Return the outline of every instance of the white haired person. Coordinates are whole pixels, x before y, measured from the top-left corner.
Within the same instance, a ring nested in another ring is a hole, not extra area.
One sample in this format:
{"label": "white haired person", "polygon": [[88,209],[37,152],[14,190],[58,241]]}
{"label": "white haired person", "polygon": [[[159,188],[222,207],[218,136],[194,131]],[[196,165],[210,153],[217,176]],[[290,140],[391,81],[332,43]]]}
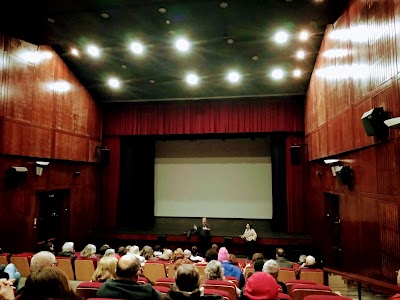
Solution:
{"label": "white haired person", "polygon": [[138,246],[136,245],[135,245],[131,247],[130,248],[128,253],[135,256],[139,259],[141,267],[144,267],[146,261],[144,257],[140,255],[140,250]]}
{"label": "white haired person", "polygon": [[62,251],[58,253],[58,256],[70,257],[72,260],[76,259],[76,257],[74,247],[74,243],[72,242],[65,242],[63,246],[62,247]]}
{"label": "white haired person", "polygon": [[285,294],[287,294],[287,288],[285,283],[278,281],[278,277],[280,268],[278,264],[275,260],[270,259],[264,263],[262,271],[269,274],[273,277],[274,277],[277,282],[281,287],[282,292]]}
{"label": "white haired person", "polygon": [[316,265],[316,260],[313,256],[309,255],[308,255],[305,260],[305,264],[304,262],[299,269],[295,270],[296,276],[299,277],[300,275],[301,270],[306,268],[309,269],[317,269],[318,267],[317,263]]}
{"label": "white haired person", "polygon": [[98,256],[96,254],[96,246],[92,244],[87,244],[84,249],[80,252],[80,257],[83,258],[89,258],[93,260],[95,268],[97,267],[97,263],[99,260]]}

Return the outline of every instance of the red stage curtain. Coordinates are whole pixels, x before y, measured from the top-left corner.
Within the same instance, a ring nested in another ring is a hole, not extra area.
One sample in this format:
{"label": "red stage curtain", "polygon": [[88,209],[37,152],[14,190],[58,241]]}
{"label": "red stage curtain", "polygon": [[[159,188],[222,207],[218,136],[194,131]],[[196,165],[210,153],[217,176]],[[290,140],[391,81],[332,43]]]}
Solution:
{"label": "red stage curtain", "polygon": [[229,101],[224,100],[218,101],[188,101],[177,103],[138,103],[105,105],[103,111],[103,136],[118,135],[153,135],[176,134],[194,134],[272,132],[276,131],[285,132],[304,132],[303,109],[304,97],[297,96],[276,101],[267,100]]}

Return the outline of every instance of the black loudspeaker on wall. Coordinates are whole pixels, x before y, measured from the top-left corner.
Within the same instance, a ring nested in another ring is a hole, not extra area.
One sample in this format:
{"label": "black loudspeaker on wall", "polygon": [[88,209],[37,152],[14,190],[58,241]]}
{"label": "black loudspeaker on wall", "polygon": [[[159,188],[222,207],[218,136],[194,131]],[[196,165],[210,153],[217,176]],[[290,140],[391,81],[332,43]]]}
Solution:
{"label": "black loudspeaker on wall", "polygon": [[299,145],[293,145],[295,146],[290,146],[290,152],[291,164],[294,165],[299,165],[301,162],[301,149]]}
{"label": "black loudspeaker on wall", "polygon": [[363,126],[365,131],[368,136],[377,136],[381,138],[384,138],[388,136],[389,130],[387,126],[386,126],[384,122],[388,117],[388,113],[384,111],[383,107],[378,107],[370,110],[364,113],[361,119]]}

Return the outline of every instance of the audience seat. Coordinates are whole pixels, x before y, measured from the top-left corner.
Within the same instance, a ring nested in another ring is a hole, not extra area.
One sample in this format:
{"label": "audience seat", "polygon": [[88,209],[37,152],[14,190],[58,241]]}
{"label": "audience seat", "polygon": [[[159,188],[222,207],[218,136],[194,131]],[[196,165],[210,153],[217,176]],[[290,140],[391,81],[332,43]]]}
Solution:
{"label": "audience seat", "polygon": [[352,298],[345,297],[337,295],[309,295],[304,298],[304,300],[352,300]]}
{"label": "audience seat", "polygon": [[89,259],[76,258],[74,263],[75,267],[75,276],[77,281],[90,281],[92,277],[95,270],[93,260]]}
{"label": "audience seat", "polygon": [[175,271],[174,266],[174,264],[168,264],[170,265],[166,265],[168,272],[167,276],[171,278],[174,278],[175,276],[176,269]]}
{"label": "audience seat", "polygon": [[139,276],[138,279],[138,283],[141,284],[145,284],[149,283],[148,279],[142,276]]}
{"label": "audience seat", "polygon": [[64,271],[67,276],[69,280],[75,280],[75,276],[74,271],[72,267],[72,259],[67,257],[62,257],[58,256],[57,255],[56,260],[58,263],[57,267]]}
{"label": "audience seat", "polygon": [[248,278],[250,274],[254,273],[255,271],[254,267],[248,267],[245,269],[244,276],[247,281],[247,277]]}
{"label": "audience seat", "polygon": [[171,285],[175,283],[175,279],[173,278],[167,277],[163,277],[165,278],[159,278],[155,281],[154,286],[164,286],[170,288]]}
{"label": "audience seat", "polygon": [[143,275],[151,281],[151,282],[155,282],[158,278],[162,278],[167,277],[165,268],[164,264],[158,263],[149,263],[151,264],[146,264],[143,271]]}
{"label": "audience seat", "polygon": [[292,287],[291,298],[294,300],[303,300],[305,296],[312,295],[335,295],[332,291],[330,287],[322,285],[299,284],[298,284]]}
{"label": "audience seat", "polygon": [[218,280],[205,280],[203,284],[201,285],[206,289],[216,289],[223,290],[229,292],[232,300],[238,299],[237,298],[236,289],[236,285],[233,283],[228,281]]}
{"label": "audience seat", "polygon": [[204,290],[204,294],[207,295],[219,295],[223,297],[223,300],[234,300],[230,298],[232,297],[231,296],[229,292],[223,290],[215,289],[205,288]]}
{"label": "audience seat", "polygon": [[168,294],[171,289],[169,287],[161,286],[153,286],[153,288],[162,294]]}
{"label": "audience seat", "polygon": [[199,273],[201,280],[205,280],[206,278],[205,269],[207,265],[207,263],[198,263],[194,264],[194,265],[197,269]]}
{"label": "audience seat", "polygon": [[76,291],[77,294],[85,299],[93,298],[96,297],[96,294],[99,288],[102,284],[101,282],[95,282],[85,281],[83,282],[82,282],[77,286]]}
{"label": "audience seat", "polygon": [[35,254],[31,253],[23,253],[19,254],[12,254],[12,256],[10,258],[10,263],[13,263],[16,267],[19,272],[20,272],[22,278],[23,277],[27,277],[31,273],[30,268],[30,263],[31,257]]}
{"label": "audience seat", "polygon": [[231,281],[238,287],[239,287],[239,280],[234,276],[225,276],[225,279]]}
{"label": "audience seat", "polygon": [[310,269],[304,268],[300,270],[300,277],[298,277],[302,280],[310,280],[315,282],[318,284],[322,285],[324,284],[323,271],[320,269]]}
{"label": "audience seat", "polygon": [[297,284],[307,284],[316,285],[317,283],[313,281],[309,280],[301,280],[295,279],[297,280],[290,280],[286,282],[286,284],[287,290],[289,295],[291,295],[291,291],[293,286]]}
{"label": "audience seat", "polygon": [[280,268],[278,276],[278,281],[284,282],[285,283],[290,280],[294,280],[296,279],[296,275],[294,269],[290,268]]}
{"label": "audience seat", "polygon": [[291,297],[287,294],[281,293],[281,291],[278,295],[278,299],[291,300]]}
{"label": "audience seat", "polygon": [[0,264],[4,264],[7,265],[9,263],[10,259],[10,254],[6,253],[2,253],[1,255],[0,253]]}

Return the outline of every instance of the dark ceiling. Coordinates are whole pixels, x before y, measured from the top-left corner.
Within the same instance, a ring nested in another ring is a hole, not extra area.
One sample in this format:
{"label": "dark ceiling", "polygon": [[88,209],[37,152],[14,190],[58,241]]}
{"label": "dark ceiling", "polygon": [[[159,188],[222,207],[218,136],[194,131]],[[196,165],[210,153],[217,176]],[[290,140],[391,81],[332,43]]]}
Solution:
{"label": "dark ceiling", "polygon": [[[127,101],[179,99],[200,99],[305,94],[314,65],[326,25],[334,23],[348,1],[344,0],[234,0],[179,0],[162,1],[146,0],[39,0],[26,3],[7,1],[0,23],[7,33],[38,45],[51,45],[81,82],[98,101]],[[178,36],[186,36],[193,43],[188,54],[178,53],[172,44]],[[284,45],[277,45],[272,38],[278,29],[285,29],[289,34],[289,42]],[[128,48],[133,40],[140,40],[145,46],[145,54],[139,57],[134,55]],[[239,83],[231,84],[225,79],[227,71],[235,69],[243,76]],[[195,86],[189,86],[184,79],[188,71],[197,72],[201,81]],[[269,74],[274,67],[280,67],[287,73],[283,80],[277,81],[270,78]],[[90,43],[100,47],[101,55],[97,58],[90,57],[85,49]],[[312,34],[308,42],[300,42],[296,35],[305,28]],[[122,82],[118,89],[111,89],[107,83],[108,78],[114,76]],[[295,53],[301,47],[307,54],[304,60],[296,60]],[[302,78],[293,78],[292,71],[297,68],[303,69]],[[73,46],[81,52],[78,58],[69,52]],[[109,15],[108,20],[100,16],[104,12]],[[222,2],[228,4],[226,8],[220,8]],[[158,12],[160,8],[166,8],[166,13]]]}

